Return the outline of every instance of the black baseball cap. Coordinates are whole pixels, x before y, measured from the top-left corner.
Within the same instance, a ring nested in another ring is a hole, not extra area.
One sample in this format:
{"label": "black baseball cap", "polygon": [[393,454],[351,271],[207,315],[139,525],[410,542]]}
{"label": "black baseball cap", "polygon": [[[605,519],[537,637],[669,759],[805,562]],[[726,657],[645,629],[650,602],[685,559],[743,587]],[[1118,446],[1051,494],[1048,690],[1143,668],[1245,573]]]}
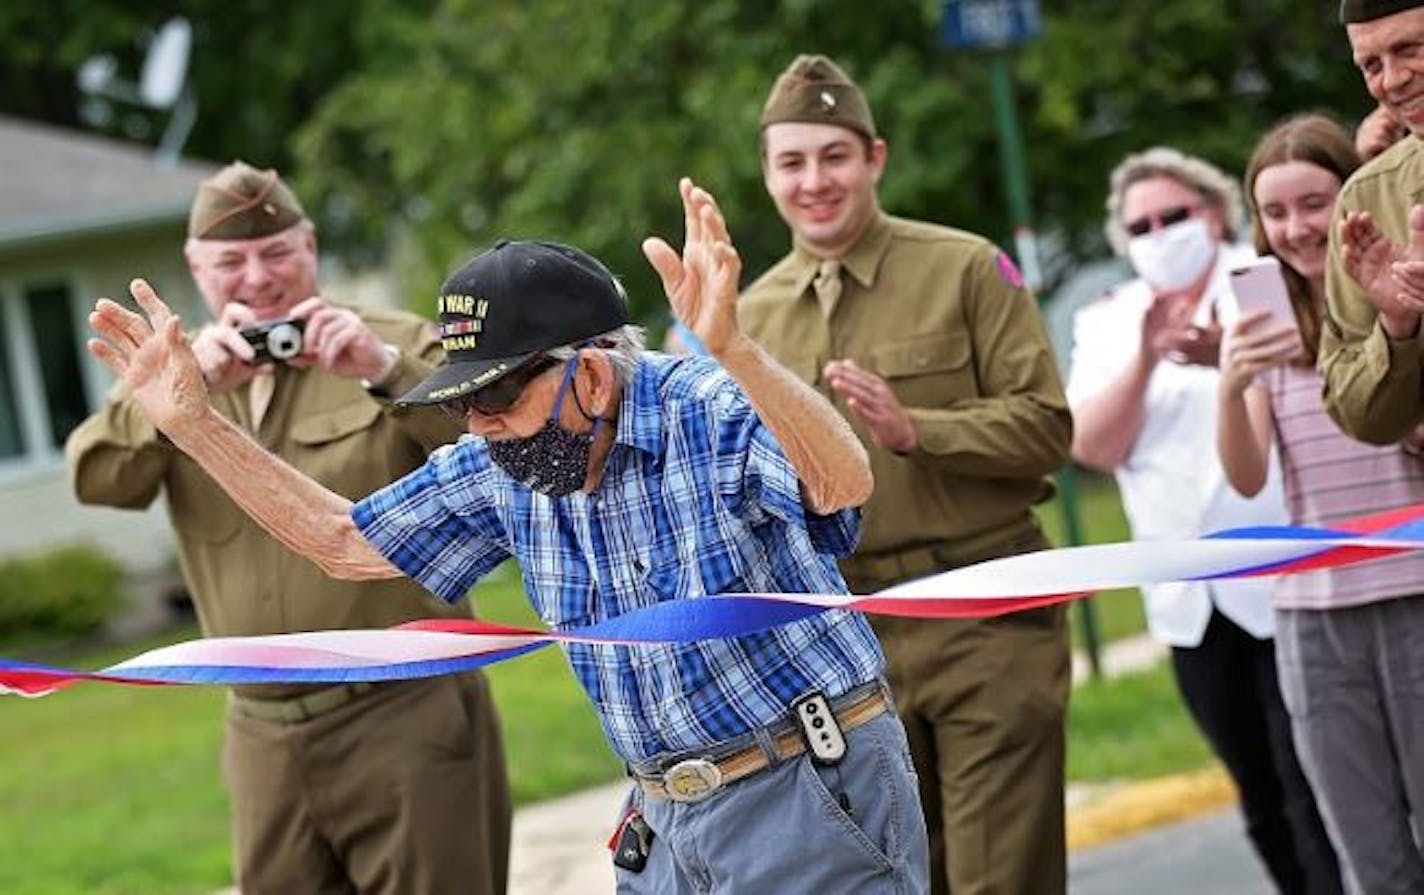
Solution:
{"label": "black baseball cap", "polygon": [[440,332],[447,359],[428,378],[398,400],[401,405],[428,405],[462,397],[491,385],[541,352],[577,343],[613,330],[629,322],[626,291],[601,262],[577,248],[557,243],[502,240],[455,271],[442,285],[437,305]]}

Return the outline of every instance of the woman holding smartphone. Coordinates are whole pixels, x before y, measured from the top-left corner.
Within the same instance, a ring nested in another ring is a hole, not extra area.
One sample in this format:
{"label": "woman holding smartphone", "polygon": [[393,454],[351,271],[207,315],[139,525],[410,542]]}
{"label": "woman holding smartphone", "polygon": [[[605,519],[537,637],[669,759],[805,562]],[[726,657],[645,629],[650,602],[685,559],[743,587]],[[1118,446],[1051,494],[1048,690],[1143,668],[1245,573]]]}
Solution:
{"label": "woman holding smartphone", "polygon": [[[1412,833],[1411,817],[1424,824],[1424,601],[1416,597],[1424,587],[1424,556],[1412,553],[1361,565],[1279,578],[1274,593],[1279,680],[1301,763],[1313,787],[1349,891],[1373,893],[1424,892],[1424,857]],[[1323,115],[1302,115],[1277,125],[1260,140],[1248,165],[1245,182],[1257,250],[1279,259],[1295,320],[1281,321],[1266,310],[1245,311],[1228,331],[1221,354],[1218,453],[1231,485],[1244,496],[1256,493],[1265,484],[1272,442],[1279,448],[1288,508],[1295,523],[1327,527],[1341,519],[1424,502],[1424,463],[1414,442],[1382,447],[1353,441],[1337,429],[1322,405],[1322,380],[1315,367],[1325,306],[1324,281],[1328,240],[1338,190],[1361,162],[1349,135]]]}

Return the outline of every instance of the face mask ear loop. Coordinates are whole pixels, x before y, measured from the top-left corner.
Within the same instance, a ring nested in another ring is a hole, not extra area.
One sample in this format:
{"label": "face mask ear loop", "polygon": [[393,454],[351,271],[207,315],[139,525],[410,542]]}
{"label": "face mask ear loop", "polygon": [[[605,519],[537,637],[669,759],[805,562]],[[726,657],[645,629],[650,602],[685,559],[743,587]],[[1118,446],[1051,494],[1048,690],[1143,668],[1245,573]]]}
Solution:
{"label": "face mask ear loop", "polygon": [[559,396],[556,400],[555,411],[556,418],[562,399],[564,386],[567,385],[570,393],[579,412],[588,420],[595,423],[595,433],[602,419],[591,414],[585,409],[577,392],[576,382],[573,375],[576,371],[576,366],[578,358],[578,352],[582,350],[577,348],[575,356],[572,360],[570,369],[565,375],[565,379],[560,388]]}
{"label": "face mask ear loop", "polygon": [[[577,365],[578,355],[577,350],[575,355],[567,362],[551,413],[550,419],[557,424],[565,396],[569,391]],[[578,403],[576,390],[574,390],[575,403]],[[582,406],[579,411],[582,412]]]}

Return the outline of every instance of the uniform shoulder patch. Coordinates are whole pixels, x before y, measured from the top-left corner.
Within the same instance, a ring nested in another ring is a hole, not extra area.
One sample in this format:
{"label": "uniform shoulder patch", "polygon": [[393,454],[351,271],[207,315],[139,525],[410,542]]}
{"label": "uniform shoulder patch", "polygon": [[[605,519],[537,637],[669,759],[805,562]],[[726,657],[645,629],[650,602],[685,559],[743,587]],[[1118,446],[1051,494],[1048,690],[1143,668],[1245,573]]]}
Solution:
{"label": "uniform shoulder patch", "polygon": [[996,250],[995,265],[1002,278],[1016,289],[1024,287],[1024,277],[1013,261],[1002,249]]}

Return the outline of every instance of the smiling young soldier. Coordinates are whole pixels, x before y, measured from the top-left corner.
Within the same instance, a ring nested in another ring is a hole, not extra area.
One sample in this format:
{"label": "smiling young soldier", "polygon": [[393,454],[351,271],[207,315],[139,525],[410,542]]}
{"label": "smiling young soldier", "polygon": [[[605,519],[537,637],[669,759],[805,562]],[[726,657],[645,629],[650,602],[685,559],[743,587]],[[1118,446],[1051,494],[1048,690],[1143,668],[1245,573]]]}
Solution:
{"label": "smiling young soldier", "polygon": [[[840,565],[853,592],[867,593],[933,572],[1047,546],[1029,508],[1052,493],[1048,476],[1067,459],[1071,424],[1054,360],[1032,296],[1009,259],[988,241],[963,231],[886,216],[875,194],[888,155],[861,90],[828,58],[802,55],[776,80],[761,116],[764,183],[792,236],[793,251],[748,288],[739,308],[746,331],[801,378],[826,392],[850,422],[870,453],[877,489],[865,508],[865,534],[855,554]],[[1070,678],[1065,612],[1059,606],[987,620],[928,620],[880,617],[872,621],[887,654],[889,680],[909,736],[930,838],[932,891],[1050,893],[1064,891],[1064,716]]]}
{"label": "smiling young soldier", "polygon": [[[412,404],[437,404],[468,421],[469,437],[434,452],[422,468],[354,505],[273,458],[208,407],[176,319],[141,280],[133,288],[149,320],[102,300],[89,320],[101,337],[90,349],[120,374],[155,424],[279,538],[333,576],[357,579],[411,576],[437,595],[454,600],[507,557],[519,559],[527,593],[544,620],[557,630],[594,623],[660,602],[734,592],[845,592],[833,557],[850,551],[860,530],[856,506],[874,487],[865,452],[836,411],[742,334],[735,313],[740,262],[710,194],[683,181],[686,239],[681,257],[660,239],[643,244],[677,315],[705,343],[712,358],[671,358],[641,350],[641,331],[628,325],[623,289],[599,262],[574,248],[551,243],[503,242],[457,270],[442,287],[441,320],[449,361],[403,399]],[[885,696],[882,656],[863,615],[831,610],[749,636],[631,648],[603,643],[568,644],[569,662],[635,781],[615,844],[619,892],[924,892],[926,844],[902,727]],[[812,732],[826,719],[845,741],[828,750]]]}

